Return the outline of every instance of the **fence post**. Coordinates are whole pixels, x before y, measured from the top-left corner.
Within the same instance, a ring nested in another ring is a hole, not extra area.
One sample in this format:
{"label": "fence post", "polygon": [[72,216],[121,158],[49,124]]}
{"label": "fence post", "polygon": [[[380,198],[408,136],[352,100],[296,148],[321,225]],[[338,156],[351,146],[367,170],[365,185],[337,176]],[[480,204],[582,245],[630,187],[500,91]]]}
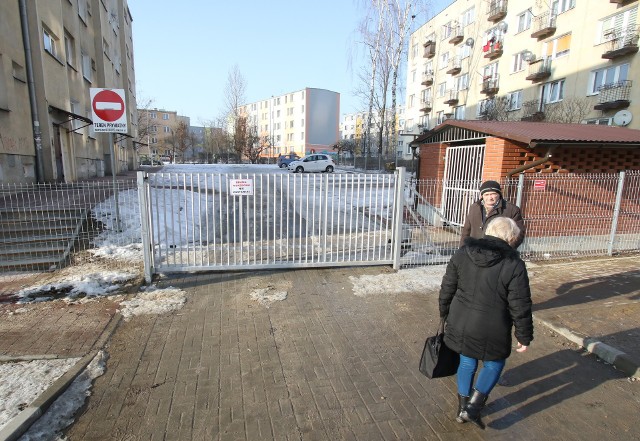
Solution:
{"label": "fence post", "polygon": [[518,182],[516,200],[515,204],[520,208],[521,208],[521,204],[524,186],[524,173],[520,173],[518,178]]}
{"label": "fence post", "polygon": [[141,171],[137,172],[137,179],[139,203],[141,220],[141,227],[142,245],[144,264],[144,273],[146,283],[151,283],[154,270],[153,265],[153,253],[150,234],[150,221],[149,216],[150,210],[148,194],[148,173]]}
{"label": "fence post", "polygon": [[613,246],[614,244],[621,204],[623,188],[624,188],[625,172],[621,171],[619,175],[619,179],[613,216],[609,241],[608,246],[608,254],[610,257],[613,253]]}
{"label": "fence post", "polygon": [[394,212],[392,226],[393,226],[392,237],[392,244],[393,268],[396,271],[400,269],[401,245],[401,236],[403,224],[404,202],[404,197],[405,175],[406,177],[405,167],[398,167],[396,175],[396,186]]}

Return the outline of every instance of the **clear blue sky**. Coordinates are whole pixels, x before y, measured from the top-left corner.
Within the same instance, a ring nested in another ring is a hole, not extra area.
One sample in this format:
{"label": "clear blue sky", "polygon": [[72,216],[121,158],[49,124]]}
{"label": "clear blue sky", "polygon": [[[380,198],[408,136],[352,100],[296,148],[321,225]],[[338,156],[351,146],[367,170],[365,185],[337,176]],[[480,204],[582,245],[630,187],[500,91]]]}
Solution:
{"label": "clear blue sky", "polygon": [[[355,0],[327,0],[314,2],[301,0],[256,0],[240,1],[208,0],[129,0],[129,7],[132,14],[137,93],[140,98],[153,100],[153,107],[176,111],[180,114],[191,117],[191,125],[197,125],[221,115],[224,108],[224,91],[229,71],[237,64],[246,82],[246,102],[252,102],[307,87],[327,89],[341,94],[341,114],[359,111],[364,107],[353,93],[358,84],[358,72],[361,68],[364,52],[359,42],[358,25],[364,14]],[[434,8],[440,10],[452,0],[433,0]],[[417,16],[416,28],[426,20]]]}

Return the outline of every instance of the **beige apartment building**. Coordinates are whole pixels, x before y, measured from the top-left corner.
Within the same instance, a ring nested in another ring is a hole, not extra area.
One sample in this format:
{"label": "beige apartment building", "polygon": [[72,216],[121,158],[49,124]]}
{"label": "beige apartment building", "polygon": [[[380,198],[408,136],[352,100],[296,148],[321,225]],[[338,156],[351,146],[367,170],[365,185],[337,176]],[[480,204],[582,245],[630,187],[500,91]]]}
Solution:
{"label": "beige apartment building", "polygon": [[447,118],[513,121],[580,122],[590,124],[603,124],[640,129],[640,84],[635,80],[640,70],[638,50],[638,0],[457,0],[411,34],[408,58],[405,125],[413,133],[420,133],[433,128]]}
{"label": "beige apartment building", "polygon": [[139,139],[141,143],[138,149],[138,154],[140,158],[145,158],[165,162],[175,162],[176,157],[180,160],[181,152],[176,147],[177,145],[178,127],[180,123],[186,124],[186,127],[190,127],[190,118],[185,116],[178,115],[176,111],[171,111],[156,108],[152,109],[138,109],[138,116],[139,128],[141,133],[146,133],[146,138]]}
{"label": "beige apartment building", "polygon": [[[404,135],[405,123],[405,107],[399,104],[396,108],[396,123],[395,138],[392,140],[391,125],[387,123],[387,129],[384,133],[383,138],[383,153],[395,154],[398,159],[410,159],[412,154],[409,142],[413,140],[411,137],[407,139]],[[363,152],[366,125],[369,119],[368,112],[359,112],[343,115],[340,127],[340,136],[342,140],[350,140],[354,142],[355,150],[356,155],[361,155]],[[378,146],[380,130],[380,119],[379,112],[372,112],[369,137],[371,141],[371,153],[376,155],[379,150]],[[387,118],[391,113],[390,108],[387,112]]]}
{"label": "beige apartment building", "polygon": [[[126,0],[13,0],[0,2],[0,115],[0,183],[45,182],[68,182],[111,174],[112,154],[117,172],[135,168],[136,160],[133,138],[136,133],[135,79],[132,34],[132,18]],[[113,134],[114,148],[109,145],[110,134],[95,133],[93,129],[90,88],[105,88],[124,89],[128,124],[128,134]]]}
{"label": "beige apartment building", "polygon": [[339,131],[340,97],[339,93],[323,89],[311,88],[296,91],[247,104],[241,106],[241,112],[248,117],[250,127],[255,127],[259,137],[271,147],[262,152],[264,157],[276,157],[280,154],[296,153],[300,156],[313,152],[329,151],[339,139]]}

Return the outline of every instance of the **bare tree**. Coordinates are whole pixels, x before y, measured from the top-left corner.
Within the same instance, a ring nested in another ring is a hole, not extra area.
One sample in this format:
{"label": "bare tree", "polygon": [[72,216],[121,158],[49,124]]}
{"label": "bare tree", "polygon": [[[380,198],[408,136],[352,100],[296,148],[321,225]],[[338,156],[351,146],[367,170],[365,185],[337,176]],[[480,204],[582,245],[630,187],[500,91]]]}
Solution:
{"label": "bare tree", "polygon": [[148,151],[149,156],[153,155],[150,143],[151,128],[153,125],[150,121],[150,111],[153,104],[153,99],[145,98],[138,94],[136,103],[137,111],[137,119],[136,123],[137,129],[137,135],[135,139],[139,145],[143,145],[147,147],[142,150],[144,151]]}
{"label": "bare tree", "polygon": [[482,119],[493,121],[513,121],[518,119],[516,116],[518,112],[511,110],[510,102],[507,96],[499,96],[486,101],[484,107],[480,113]]}
{"label": "bare tree", "polygon": [[229,126],[232,130],[231,137],[232,135],[234,149],[241,158],[248,142],[249,129],[247,116],[243,114],[241,106],[245,103],[246,82],[237,65],[235,65],[229,72],[224,95],[225,95],[226,110],[229,122]]}
{"label": "bare tree", "polygon": [[193,147],[195,144],[195,140],[194,135],[190,132],[188,124],[184,121],[179,121],[172,130],[172,135],[170,138],[170,142],[173,147],[174,158],[173,162],[175,163],[175,157],[179,156],[184,163],[184,155],[186,150]]}
{"label": "bare tree", "polygon": [[580,123],[590,112],[593,107],[593,104],[589,98],[583,97],[565,97],[563,100],[556,103],[546,104],[544,108],[545,120],[549,122],[562,123]]}

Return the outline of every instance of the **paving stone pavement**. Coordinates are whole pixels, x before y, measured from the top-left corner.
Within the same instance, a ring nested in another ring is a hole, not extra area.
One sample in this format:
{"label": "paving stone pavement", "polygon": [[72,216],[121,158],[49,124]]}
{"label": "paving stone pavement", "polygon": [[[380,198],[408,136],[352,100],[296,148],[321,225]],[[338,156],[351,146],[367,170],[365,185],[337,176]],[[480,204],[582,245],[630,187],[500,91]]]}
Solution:
{"label": "paving stone pavement", "polygon": [[[163,279],[159,285],[179,287],[189,293],[185,308],[171,315],[140,317],[121,323],[106,348],[110,356],[105,374],[96,379],[88,404],[66,435],[71,440],[480,440],[525,440],[640,439],[640,384],[543,326],[536,326],[534,342],[527,353],[511,355],[501,382],[491,395],[485,412],[486,432],[470,424],[457,424],[453,418],[456,406],[455,377],[429,381],[416,368],[425,337],[438,325],[437,291],[357,296],[352,292],[360,277],[392,273],[388,267],[359,267],[353,268],[187,275]],[[531,267],[534,296],[542,307],[535,314],[554,314],[566,324],[592,323],[593,311],[582,315],[574,309],[594,304],[594,311],[604,308],[599,302],[616,301],[615,307],[623,307],[620,295],[579,301],[579,286],[598,285],[597,277],[608,274],[595,263],[596,276],[581,263],[552,271],[553,265]],[[264,306],[251,298],[252,291],[268,288],[268,294],[287,293],[287,298]],[[568,281],[586,277],[592,282],[561,287],[551,281],[565,274]],[[637,314],[614,329],[638,332]],[[639,288],[636,276],[626,277],[633,288],[622,295],[636,296]],[[562,293],[573,293],[566,304],[555,303]],[[616,279],[615,265],[611,264],[609,278]],[[615,334],[606,329],[603,337]],[[584,274],[575,274],[579,266]]]}

